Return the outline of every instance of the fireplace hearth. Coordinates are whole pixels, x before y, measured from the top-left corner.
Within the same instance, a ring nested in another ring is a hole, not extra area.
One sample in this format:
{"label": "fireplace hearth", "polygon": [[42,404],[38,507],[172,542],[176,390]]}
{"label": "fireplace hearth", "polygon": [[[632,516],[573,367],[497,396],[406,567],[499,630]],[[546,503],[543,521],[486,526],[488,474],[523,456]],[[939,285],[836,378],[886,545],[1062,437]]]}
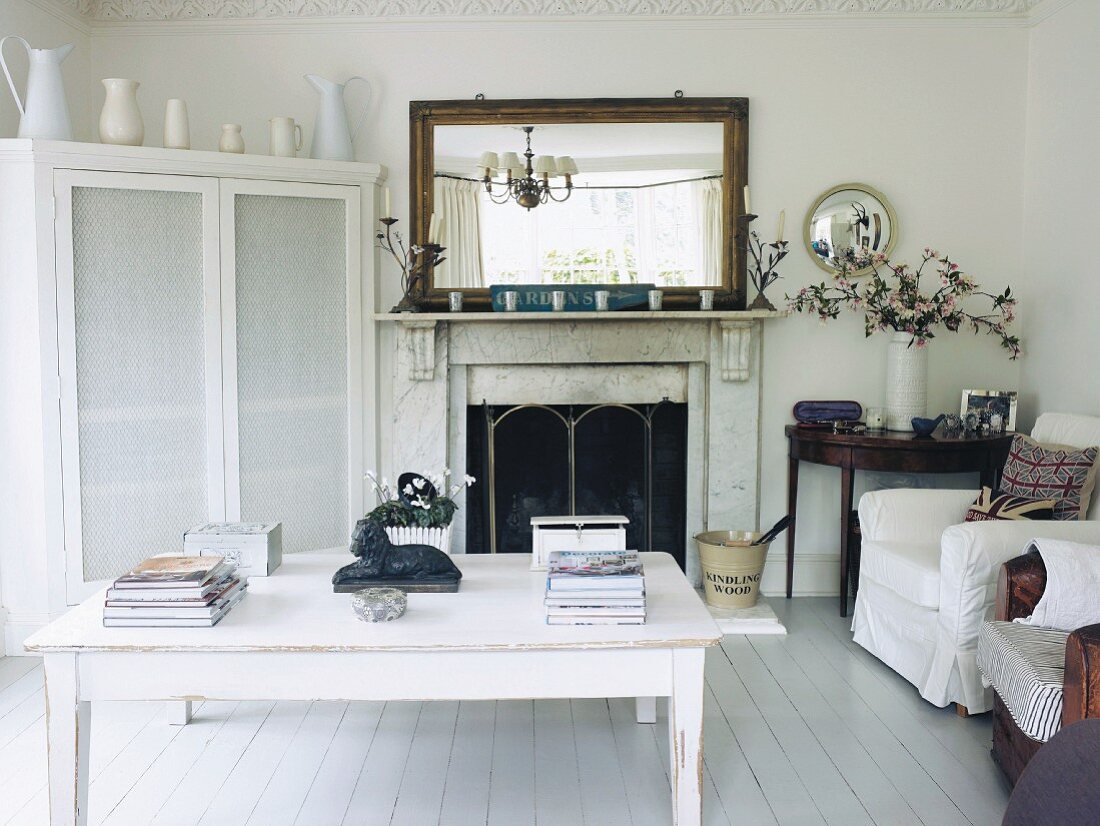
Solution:
{"label": "fireplace hearth", "polygon": [[527,553],[531,552],[531,516],[621,514],[628,517],[627,546],[634,549],[670,551],[683,567],[683,538],[686,528],[687,450],[687,404],[665,401],[649,404],[543,405],[472,405],[467,408],[467,472],[483,481],[472,489],[467,501],[466,552]]}

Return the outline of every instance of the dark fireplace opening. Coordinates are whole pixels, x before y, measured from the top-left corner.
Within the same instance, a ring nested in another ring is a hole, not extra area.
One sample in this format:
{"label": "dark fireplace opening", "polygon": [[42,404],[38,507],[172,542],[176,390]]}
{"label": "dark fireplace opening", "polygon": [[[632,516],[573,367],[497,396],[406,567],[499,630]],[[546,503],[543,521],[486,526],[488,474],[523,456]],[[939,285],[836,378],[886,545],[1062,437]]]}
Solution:
{"label": "dark fireplace opening", "polygon": [[686,524],[687,404],[664,401],[640,405],[476,405],[467,407],[467,472],[480,481],[467,492],[466,549],[468,553],[529,553],[531,549],[531,516],[617,514],[628,517],[627,536],[628,549],[669,551],[683,568]]}

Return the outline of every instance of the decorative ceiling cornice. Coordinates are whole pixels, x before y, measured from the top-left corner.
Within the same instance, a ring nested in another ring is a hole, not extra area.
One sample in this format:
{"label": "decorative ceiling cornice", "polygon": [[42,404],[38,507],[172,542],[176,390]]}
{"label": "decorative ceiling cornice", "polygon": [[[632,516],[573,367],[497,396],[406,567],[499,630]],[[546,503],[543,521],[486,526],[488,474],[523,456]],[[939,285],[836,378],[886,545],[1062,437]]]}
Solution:
{"label": "decorative ceiling cornice", "polygon": [[349,18],[356,19],[467,18],[512,20],[526,18],[723,18],[896,18],[930,16],[942,18],[1009,17],[1025,16],[1043,0],[52,0],[56,4],[86,20],[97,22],[181,21],[212,20],[255,20]]}

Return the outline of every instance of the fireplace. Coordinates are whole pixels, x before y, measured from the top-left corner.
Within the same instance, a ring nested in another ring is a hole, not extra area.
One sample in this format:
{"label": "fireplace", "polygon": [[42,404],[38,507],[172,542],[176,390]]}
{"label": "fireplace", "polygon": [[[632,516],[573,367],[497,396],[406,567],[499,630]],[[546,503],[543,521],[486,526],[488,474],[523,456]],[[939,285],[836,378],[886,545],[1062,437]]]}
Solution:
{"label": "fireplace", "polygon": [[541,404],[471,405],[467,407],[467,472],[483,481],[467,494],[466,552],[527,553],[531,551],[530,520],[533,516],[619,514],[628,517],[627,544],[631,549],[670,551],[682,567],[686,518],[688,405],[665,400],[648,404],[545,405]]}

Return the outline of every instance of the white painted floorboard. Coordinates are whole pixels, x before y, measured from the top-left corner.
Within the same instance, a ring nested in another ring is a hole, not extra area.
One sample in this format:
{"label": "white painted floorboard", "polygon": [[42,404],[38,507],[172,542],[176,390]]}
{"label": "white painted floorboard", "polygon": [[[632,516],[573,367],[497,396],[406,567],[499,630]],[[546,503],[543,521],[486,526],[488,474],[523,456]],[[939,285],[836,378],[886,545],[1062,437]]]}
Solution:
{"label": "white painted floorboard", "polygon": [[[303,826],[476,826],[662,826],[670,822],[666,708],[659,702],[657,725],[636,725],[632,699],[607,700],[398,703],[209,702],[196,705],[194,721],[186,727],[168,726],[164,703],[93,703],[91,823],[115,826],[225,826],[291,824]],[[989,757],[990,715],[964,719],[922,702],[911,686],[850,641],[849,623],[835,614],[835,599],[769,600],[790,632],[787,636],[727,637],[722,647],[709,651],[706,665],[704,811],[706,826],[845,824],[996,826],[1007,802],[1007,788]],[[0,824],[43,826],[47,823],[45,728],[41,661],[33,658],[0,658]]]}

